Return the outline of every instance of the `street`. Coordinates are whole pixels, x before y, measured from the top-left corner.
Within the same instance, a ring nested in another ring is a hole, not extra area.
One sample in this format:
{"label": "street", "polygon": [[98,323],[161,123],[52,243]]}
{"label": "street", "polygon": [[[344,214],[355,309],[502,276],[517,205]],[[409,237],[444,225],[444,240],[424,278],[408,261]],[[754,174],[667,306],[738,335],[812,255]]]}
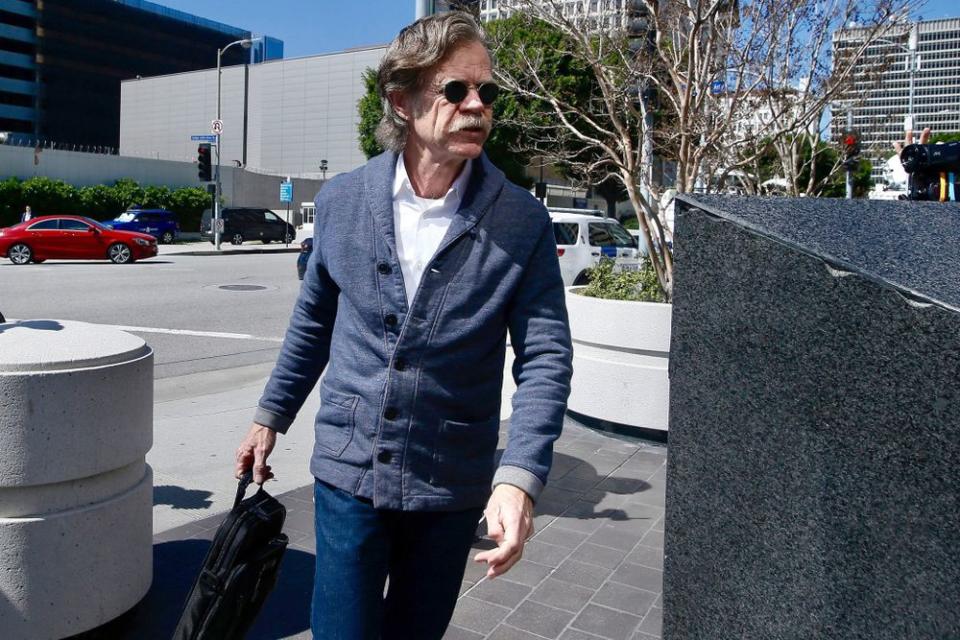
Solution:
{"label": "street", "polygon": [[[155,351],[156,379],[271,362],[275,360],[300,283],[296,276],[296,253],[215,256],[164,255],[131,265],[116,265],[106,262],[79,262],[57,261],[19,266],[0,260],[0,313],[9,318],[24,319],[53,318],[137,328],[131,332],[144,338]],[[256,290],[223,290],[223,286],[239,285]]]}

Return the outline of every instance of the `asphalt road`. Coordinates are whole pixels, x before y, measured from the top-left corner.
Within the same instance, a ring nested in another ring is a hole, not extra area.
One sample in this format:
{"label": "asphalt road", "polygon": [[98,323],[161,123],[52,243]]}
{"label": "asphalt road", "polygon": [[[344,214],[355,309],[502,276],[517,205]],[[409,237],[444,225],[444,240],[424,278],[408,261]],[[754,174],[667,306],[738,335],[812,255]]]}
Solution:
{"label": "asphalt road", "polygon": [[[125,266],[104,262],[49,261],[41,265],[14,265],[7,260],[0,261],[0,312],[9,319],[64,319],[119,326],[145,339],[155,352],[156,379],[275,362],[300,283],[296,276],[296,253],[204,256],[167,255]],[[238,285],[240,289],[227,290],[220,287]]]}

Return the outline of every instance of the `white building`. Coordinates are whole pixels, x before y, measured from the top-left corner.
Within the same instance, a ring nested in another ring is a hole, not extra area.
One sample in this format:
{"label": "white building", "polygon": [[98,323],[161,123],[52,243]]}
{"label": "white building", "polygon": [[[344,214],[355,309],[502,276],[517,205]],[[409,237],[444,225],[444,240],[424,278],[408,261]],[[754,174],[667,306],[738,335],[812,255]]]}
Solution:
{"label": "white building", "polygon": [[[911,119],[915,132],[929,126],[935,133],[960,132],[960,17],[897,25],[870,47],[854,72],[850,96],[853,106],[853,129],[861,134],[861,140],[874,165],[874,178],[882,180],[883,162],[892,152],[892,143],[903,139],[905,126]],[[849,28],[834,33],[834,55],[841,55],[845,47],[854,46],[863,35],[863,29]],[[832,114],[832,137],[836,138],[846,127],[846,110],[836,107]],[[913,83],[911,110],[911,75]]]}
{"label": "white building", "polygon": [[[273,61],[249,66],[224,67],[221,84],[221,119],[223,123],[221,163],[228,166],[243,166],[252,171],[301,178],[322,178],[321,160],[327,160],[326,178],[355,168],[367,161],[359,147],[357,104],[365,92],[362,76],[367,68],[377,68],[386,48],[382,46],[321,55]],[[123,81],[121,88],[120,155],[182,161],[196,161],[198,144],[191,136],[211,133],[211,123],[217,112],[217,78],[215,69]]]}

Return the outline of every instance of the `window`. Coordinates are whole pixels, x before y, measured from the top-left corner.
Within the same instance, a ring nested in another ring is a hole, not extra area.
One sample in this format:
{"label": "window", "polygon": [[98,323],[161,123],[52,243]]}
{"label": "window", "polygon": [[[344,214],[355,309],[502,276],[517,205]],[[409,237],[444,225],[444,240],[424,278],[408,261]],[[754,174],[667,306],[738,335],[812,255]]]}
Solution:
{"label": "window", "polygon": [[54,230],[58,229],[58,219],[51,219],[49,220],[44,220],[36,223],[31,226],[27,229],[31,231],[46,230]]}
{"label": "window", "polygon": [[60,230],[86,231],[91,228],[86,223],[78,220],[68,219],[60,219]]}
{"label": "window", "polygon": [[315,206],[302,206],[301,210],[303,218],[303,224],[313,224],[315,216]]}
{"label": "window", "polygon": [[130,222],[134,220],[137,215],[133,212],[124,212],[115,218],[116,221],[121,222]]}
{"label": "window", "polygon": [[618,224],[612,223],[589,223],[589,245],[596,246],[635,247],[636,246],[632,236],[623,227]]}
{"label": "window", "polygon": [[576,244],[578,237],[578,229],[579,225],[576,223],[562,223],[554,222],[553,227],[555,239],[557,245],[571,245]]}
{"label": "window", "polygon": [[280,219],[273,212],[268,210],[263,211],[266,222],[280,222]]}

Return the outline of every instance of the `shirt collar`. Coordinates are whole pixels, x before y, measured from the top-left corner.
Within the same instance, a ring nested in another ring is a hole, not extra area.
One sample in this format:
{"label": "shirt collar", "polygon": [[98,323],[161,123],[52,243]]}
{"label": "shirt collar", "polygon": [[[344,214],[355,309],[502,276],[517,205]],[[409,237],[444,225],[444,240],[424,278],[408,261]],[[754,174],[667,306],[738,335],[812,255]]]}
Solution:
{"label": "shirt collar", "polygon": [[[416,195],[414,191],[408,175],[406,171],[402,152],[398,154],[393,184],[392,194],[395,199],[404,191],[413,196]],[[446,194],[440,200],[445,199],[454,193],[457,198],[462,198],[466,190],[472,171],[472,160],[468,159]]]}

